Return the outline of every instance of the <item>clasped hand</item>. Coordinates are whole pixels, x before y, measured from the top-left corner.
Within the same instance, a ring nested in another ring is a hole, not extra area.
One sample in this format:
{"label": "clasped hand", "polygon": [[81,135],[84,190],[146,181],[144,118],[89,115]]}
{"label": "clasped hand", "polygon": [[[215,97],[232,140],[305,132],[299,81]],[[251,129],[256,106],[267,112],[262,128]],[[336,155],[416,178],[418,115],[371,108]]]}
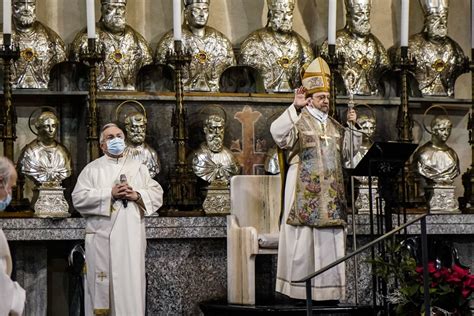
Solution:
{"label": "clasped hand", "polygon": [[122,183],[124,184],[116,184],[112,189],[112,195],[115,200],[127,200],[134,201],[138,200],[138,194],[137,192],[133,190],[133,188],[126,183]]}

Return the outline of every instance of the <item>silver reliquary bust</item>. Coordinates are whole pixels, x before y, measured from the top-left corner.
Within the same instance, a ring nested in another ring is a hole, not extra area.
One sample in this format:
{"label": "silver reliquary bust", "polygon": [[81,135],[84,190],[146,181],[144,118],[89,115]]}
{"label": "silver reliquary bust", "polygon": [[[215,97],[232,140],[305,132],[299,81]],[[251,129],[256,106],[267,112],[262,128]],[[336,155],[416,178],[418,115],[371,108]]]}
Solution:
{"label": "silver reliquary bust", "polygon": [[[211,27],[207,26],[209,11],[210,0],[184,0],[185,10],[184,8],[185,23],[182,30],[182,39],[184,50],[191,54],[191,62],[184,67],[183,76],[184,89],[192,91],[206,91],[219,92],[219,78],[225,69],[236,64],[231,42],[222,33]],[[159,42],[156,49],[155,62],[163,64],[168,64],[166,57],[168,53],[174,50],[174,41],[172,31],[169,31]]]}
{"label": "silver reliquary bust", "polygon": [[[12,84],[13,88],[39,89],[47,89],[50,78],[50,72],[55,65],[66,60],[66,49],[63,41],[56,32],[42,23],[36,20],[36,0],[12,0],[12,16],[13,20],[12,35],[12,44],[20,46],[20,55],[19,59],[13,62],[12,73]],[[0,37],[0,41],[3,43],[3,37]]]}
{"label": "silver reliquary bust", "polygon": [[258,69],[263,77],[265,88],[267,92],[291,92],[302,84],[300,77],[303,66],[308,65],[314,58],[313,53],[307,41],[298,34],[293,31],[293,12],[295,5],[295,0],[267,0],[268,8],[269,9],[267,26],[252,33],[245,39],[241,46],[240,53],[239,64],[251,66]]}
{"label": "silver reliquary bust", "polygon": [[59,126],[59,121],[56,115],[50,111],[43,111],[37,118],[34,125],[37,131],[37,138],[25,146],[21,152],[17,164],[17,168],[20,173],[33,181],[35,185],[33,202],[35,211],[35,216],[40,217],[69,217],[68,206],[63,194],[64,189],[61,185],[62,181],[70,176],[72,172],[71,156],[66,147],[56,141],[56,137]]}
{"label": "silver reliquary bust", "polygon": [[[336,43],[336,51],[344,57],[343,69],[342,74],[346,74],[348,70],[352,70],[355,76],[354,81],[353,94],[358,95],[375,95],[379,94],[380,79],[385,72],[390,69],[390,63],[387,52],[378,38],[371,33],[370,17],[372,5],[372,0],[345,0],[346,12],[346,26],[337,32]],[[328,54],[328,44],[326,40],[321,47],[322,54]]]}
{"label": "silver reliquary bust", "polygon": [[[127,24],[125,19],[126,11],[126,0],[101,0],[101,17],[96,27],[97,49],[105,53],[105,60],[98,65],[98,74],[97,81],[99,90],[135,90],[136,80],[139,70],[144,66],[152,63],[152,52],[149,45],[142,35]],[[87,51],[88,40],[86,31],[85,29],[77,34],[72,44],[71,53],[71,59],[76,61],[80,60],[80,55]]]}

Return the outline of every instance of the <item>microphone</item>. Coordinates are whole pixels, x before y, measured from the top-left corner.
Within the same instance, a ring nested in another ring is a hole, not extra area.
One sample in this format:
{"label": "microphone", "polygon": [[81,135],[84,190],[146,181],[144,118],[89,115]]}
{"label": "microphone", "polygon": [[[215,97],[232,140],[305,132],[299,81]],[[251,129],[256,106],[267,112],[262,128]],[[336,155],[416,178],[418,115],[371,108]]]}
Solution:
{"label": "microphone", "polygon": [[[120,177],[120,184],[125,184],[127,183],[127,179],[125,174],[121,174]],[[122,199],[122,203],[125,208],[128,206],[128,200],[126,199]]]}

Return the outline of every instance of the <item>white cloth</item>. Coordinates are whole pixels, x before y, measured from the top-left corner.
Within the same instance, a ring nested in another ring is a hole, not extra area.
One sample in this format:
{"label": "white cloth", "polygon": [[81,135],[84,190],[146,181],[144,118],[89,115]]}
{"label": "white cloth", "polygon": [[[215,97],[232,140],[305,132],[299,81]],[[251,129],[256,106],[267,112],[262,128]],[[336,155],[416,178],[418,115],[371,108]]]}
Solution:
{"label": "white cloth", "polygon": [[[80,174],[72,196],[74,206],[86,219],[86,239],[85,244],[87,277],[85,299],[86,315],[93,315],[94,311],[102,312],[110,309],[111,315],[124,316],[134,315],[139,316],[145,314],[145,260],[146,240],[144,220],[144,215],[149,215],[158,210],[162,203],[163,192],[161,186],[154,180],[150,176],[146,166],[137,161],[130,158],[113,159],[107,156],[103,156],[88,164]],[[144,208],[139,207],[137,203],[130,201],[125,209],[121,200],[114,201],[111,194],[112,187],[118,182],[121,174],[125,174],[129,184],[134,190],[139,192],[143,201]]]}
{"label": "white cloth", "polygon": [[[286,219],[294,202],[296,191],[297,171],[299,163],[298,150],[298,132],[295,125],[299,118],[295,108],[291,106],[271,124],[271,133],[278,146],[289,151],[289,168],[286,176],[284,214],[280,230],[280,236],[278,250],[278,261],[276,287],[277,291],[293,298],[306,299],[305,283],[292,284],[291,281],[299,280],[345,255],[345,246],[346,234],[344,228],[314,228],[303,226],[294,226],[286,224]],[[343,263],[313,279],[312,288],[312,300],[330,300],[345,299],[345,265]]]}
{"label": "white cloth", "polygon": [[323,124],[326,124],[328,118],[328,114],[323,112],[316,108],[309,106],[308,105],[307,109],[312,116],[318,120]]}
{"label": "white cloth", "polygon": [[0,228],[0,316],[13,316],[22,315],[25,303],[26,296],[25,295],[25,291],[18,283],[11,280],[10,276],[12,269],[12,262],[9,247],[5,236],[2,230]]}

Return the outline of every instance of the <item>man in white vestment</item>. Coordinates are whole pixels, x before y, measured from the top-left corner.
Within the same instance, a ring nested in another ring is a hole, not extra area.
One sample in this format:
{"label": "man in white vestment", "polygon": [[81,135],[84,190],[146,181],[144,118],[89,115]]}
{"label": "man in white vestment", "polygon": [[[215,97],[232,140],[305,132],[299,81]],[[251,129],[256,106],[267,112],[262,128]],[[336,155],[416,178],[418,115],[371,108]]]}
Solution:
{"label": "man in white vestment", "polygon": [[[25,291],[17,282],[13,281],[10,277],[12,270],[12,260],[8,244],[2,229],[0,229],[0,316],[16,316],[22,315],[25,303]],[[16,184],[17,174],[13,163],[5,157],[0,157],[0,211],[4,211],[12,199],[12,187]]]}
{"label": "man in white vestment", "polygon": [[123,155],[125,144],[123,131],[115,124],[109,123],[103,127],[100,137],[100,145],[104,155],[88,164],[79,175],[72,197],[74,206],[86,219],[86,237],[85,242],[87,278],[85,293],[85,315],[98,315],[135,316],[145,315],[145,259],[146,241],[144,217],[158,210],[162,205],[163,191],[160,185],[150,177],[147,167],[138,161]]}
{"label": "man in white vestment", "polygon": [[[289,166],[286,178],[284,213],[280,230],[276,290],[294,299],[306,299],[305,283],[292,283],[320,269],[345,255],[345,219],[346,203],[342,170],[343,166],[342,156],[343,138],[348,134],[340,124],[328,115],[329,107],[329,90],[330,74],[329,67],[323,59],[317,58],[309,66],[304,73],[302,81],[303,86],[296,90],[293,104],[273,122],[270,129],[274,140],[279,147],[288,151],[287,156]],[[339,300],[345,298],[345,265],[341,264],[313,279],[312,286],[312,299],[318,301]],[[349,109],[347,117],[348,121],[355,122],[357,117],[354,109]]]}

